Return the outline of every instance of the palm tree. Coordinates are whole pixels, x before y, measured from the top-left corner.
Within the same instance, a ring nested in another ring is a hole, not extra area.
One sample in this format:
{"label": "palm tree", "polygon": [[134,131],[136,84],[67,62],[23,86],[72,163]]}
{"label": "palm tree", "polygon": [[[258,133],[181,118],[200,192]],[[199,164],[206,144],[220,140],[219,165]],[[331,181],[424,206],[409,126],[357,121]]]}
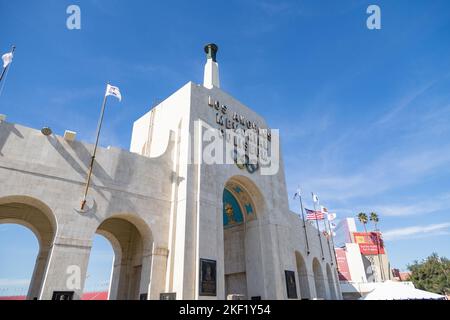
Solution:
{"label": "palm tree", "polygon": [[[378,257],[381,273],[382,280],[385,280],[384,271],[384,267],[383,269],[382,262],[380,257],[380,253],[381,237],[379,233],[377,235],[377,239],[376,241],[378,253]],[[377,225],[379,221],[378,213],[372,212],[370,214],[370,221],[374,223],[375,227],[375,231],[378,232],[378,228]]]}
{"label": "palm tree", "polygon": [[371,212],[370,215],[370,221],[374,223],[375,227],[375,231],[378,231],[378,229],[377,225],[379,221],[379,218],[377,213],[373,212]]}
{"label": "palm tree", "polygon": [[368,219],[367,214],[366,214],[362,212],[358,214],[358,220],[363,224],[365,231],[366,232],[367,232],[366,225],[368,223]]}

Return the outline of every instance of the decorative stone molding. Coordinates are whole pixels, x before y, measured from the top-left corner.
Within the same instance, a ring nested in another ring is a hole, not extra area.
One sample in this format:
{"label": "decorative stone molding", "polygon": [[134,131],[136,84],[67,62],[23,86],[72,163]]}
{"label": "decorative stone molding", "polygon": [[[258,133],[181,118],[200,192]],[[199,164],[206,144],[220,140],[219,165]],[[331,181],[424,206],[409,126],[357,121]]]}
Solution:
{"label": "decorative stone molding", "polygon": [[152,253],[153,256],[162,256],[166,258],[167,258],[169,254],[169,250],[167,248],[159,247],[154,247]]}
{"label": "decorative stone molding", "polygon": [[92,245],[92,240],[78,239],[72,238],[56,237],[54,243],[54,245],[58,246],[75,247],[90,249],[91,249]]}

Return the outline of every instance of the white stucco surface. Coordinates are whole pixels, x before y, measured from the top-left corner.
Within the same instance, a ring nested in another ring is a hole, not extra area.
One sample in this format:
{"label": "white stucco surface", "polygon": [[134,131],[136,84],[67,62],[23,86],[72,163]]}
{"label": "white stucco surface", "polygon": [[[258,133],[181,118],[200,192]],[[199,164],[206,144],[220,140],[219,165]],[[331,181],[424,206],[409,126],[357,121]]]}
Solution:
{"label": "white stucco surface", "polygon": [[[268,128],[266,121],[254,111],[214,85],[208,88],[189,82],[135,122],[129,152],[115,148],[98,149],[88,201],[88,212],[80,212],[79,207],[93,146],[79,141],[69,142],[58,136],[43,136],[40,131],[11,123],[0,122],[0,223],[14,221],[36,229],[37,234],[42,237],[40,261],[37,266],[28,298],[51,299],[54,291],[68,291],[69,266],[79,266],[81,273],[81,287],[73,289],[76,300],[81,297],[94,233],[104,234],[111,242],[116,253],[110,298],[137,299],[143,294],[150,299],[159,299],[161,293],[176,293],[176,299],[226,299],[226,287],[249,298],[258,297],[265,299],[287,299],[285,271],[294,271],[298,298],[317,298],[316,285],[324,289],[325,298],[341,298],[334,257],[329,251],[324,236],[320,236],[323,246],[322,254],[317,230],[307,224],[305,228],[300,218],[289,210],[282,155],[279,168],[275,175],[261,175],[261,170],[252,173],[233,164],[207,164],[194,161],[204,151],[196,139],[195,131],[200,128],[198,120],[213,128],[219,128],[216,119],[217,110],[207,104],[212,99],[227,107],[227,116],[235,112],[256,123],[259,128]],[[229,182],[240,186],[254,207],[255,218],[235,227],[224,230],[223,192]],[[216,294],[211,296],[202,295],[199,288],[200,276],[200,258],[216,261]],[[39,213],[39,220],[35,221],[26,213],[31,209]],[[14,211],[7,209],[18,204],[27,205]],[[309,293],[301,292],[300,280],[308,289]],[[309,240],[309,255],[306,246],[305,230]],[[305,263],[300,271],[297,256]],[[317,261],[319,269],[313,270],[313,261]],[[125,242],[133,244],[126,248]]]}

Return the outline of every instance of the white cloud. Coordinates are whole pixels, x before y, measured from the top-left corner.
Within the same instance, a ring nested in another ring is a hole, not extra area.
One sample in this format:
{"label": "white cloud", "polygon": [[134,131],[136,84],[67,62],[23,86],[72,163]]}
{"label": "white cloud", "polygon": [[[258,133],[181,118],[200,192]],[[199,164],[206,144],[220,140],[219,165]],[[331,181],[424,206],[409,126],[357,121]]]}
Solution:
{"label": "white cloud", "polygon": [[437,235],[450,234],[450,222],[446,222],[448,223],[433,224],[425,226],[414,226],[401,228],[393,229],[383,232],[383,239],[389,241],[403,239],[407,239],[415,237]]}
{"label": "white cloud", "polygon": [[[308,143],[303,146],[304,152],[313,154],[313,158],[290,153],[285,157],[289,183],[301,184],[304,189],[318,192],[323,198],[333,202],[340,207],[353,206],[358,203],[382,194],[388,195],[396,190],[420,183],[425,179],[439,173],[440,176],[450,174],[450,146],[447,142],[439,143],[441,137],[448,134],[448,119],[450,108],[448,104],[442,105],[441,101],[428,93],[441,79],[432,79],[419,86],[411,88],[405,95],[392,103],[393,107],[367,125],[350,126],[344,130],[338,131],[333,139],[326,138],[326,133],[315,131],[315,149],[308,148]],[[429,202],[412,204],[405,201],[406,205],[400,204],[382,206],[381,209],[388,215],[398,215],[417,214],[425,211],[430,212],[450,208],[450,200],[441,206]],[[370,153],[372,144],[380,144],[386,147],[371,158],[365,157],[366,147]],[[301,138],[305,139],[306,132],[296,130],[293,134],[299,134]],[[298,168],[299,157],[303,163],[303,168]]]}
{"label": "white cloud", "polygon": [[385,125],[387,123],[392,121],[397,118],[402,111],[407,108],[419,98],[423,95],[438,82],[436,79],[433,80],[426,83],[420,87],[413,90],[407,95],[403,97],[401,101],[396,106],[386,113],[376,122],[374,126],[376,127],[381,125]]}
{"label": "white cloud", "polygon": [[376,206],[375,211],[385,216],[406,216],[422,214],[423,215],[436,212],[450,209],[450,194],[443,194],[441,195],[437,195],[426,200],[419,201],[415,202],[410,201],[406,204],[393,204]]}
{"label": "white cloud", "polygon": [[30,280],[28,279],[10,279],[2,278],[4,279],[0,279],[0,287],[13,287],[24,286],[28,286],[30,282]]}
{"label": "white cloud", "polygon": [[310,189],[320,193],[330,200],[337,200],[342,201],[349,200],[353,198],[373,196],[390,190],[394,188],[412,184],[420,180],[424,177],[434,172],[447,166],[450,162],[450,152],[444,150],[450,150],[450,146],[445,147],[420,151],[418,152],[408,152],[403,154],[396,152],[386,153],[359,170],[355,174],[343,173],[335,175],[323,173],[310,176],[305,179],[298,179],[299,181],[303,180]]}

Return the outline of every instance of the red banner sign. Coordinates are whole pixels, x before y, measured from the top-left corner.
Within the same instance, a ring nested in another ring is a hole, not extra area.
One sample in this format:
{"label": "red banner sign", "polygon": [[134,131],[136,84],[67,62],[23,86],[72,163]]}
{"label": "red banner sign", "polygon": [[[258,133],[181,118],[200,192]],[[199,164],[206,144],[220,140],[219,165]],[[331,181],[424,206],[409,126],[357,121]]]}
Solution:
{"label": "red banner sign", "polygon": [[338,267],[338,272],[339,280],[342,281],[352,281],[351,276],[346,256],[346,252],[345,249],[340,248],[336,248],[335,250]]}
{"label": "red banner sign", "polygon": [[360,252],[364,255],[372,255],[385,254],[384,246],[383,241],[381,238],[381,233],[377,232],[357,233],[353,233],[355,242],[360,246]]}

